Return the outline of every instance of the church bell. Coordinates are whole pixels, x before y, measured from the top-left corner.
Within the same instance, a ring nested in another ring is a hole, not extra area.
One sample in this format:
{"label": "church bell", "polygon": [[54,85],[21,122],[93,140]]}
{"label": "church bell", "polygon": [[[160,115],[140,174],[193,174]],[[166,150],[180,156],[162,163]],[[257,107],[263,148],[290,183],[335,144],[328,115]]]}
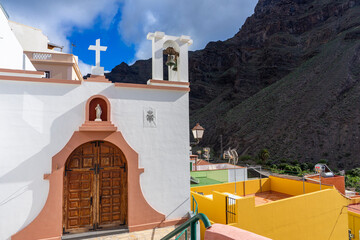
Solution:
{"label": "church bell", "polygon": [[174,68],[172,67],[176,66],[176,62],[175,55],[168,55],[168,56],[167,60],[165,64],[171,68]]}

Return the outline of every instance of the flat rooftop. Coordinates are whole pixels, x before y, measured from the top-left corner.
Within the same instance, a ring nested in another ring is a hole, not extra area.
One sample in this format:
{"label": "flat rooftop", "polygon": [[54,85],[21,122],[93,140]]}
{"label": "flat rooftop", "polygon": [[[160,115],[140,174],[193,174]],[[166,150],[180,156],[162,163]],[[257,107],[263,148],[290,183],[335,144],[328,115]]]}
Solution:
{"label": "flat rooftop", "polygon": [[[252,194],[249,194],[245,195],[245,197],[250,197],[254,196],[255,198],[255,206],[263,205],[263,204],[272,202],[283,199],[288,198],[293,196],[283,193],[276,192],[270,191],[265,192]],[[244,198],[244,196],[243,196],[226,192],[222,192],[225,194],[234,199]],[[211,199],[213,199],[213,195],[211,194],[207,195],[204,196]],[[359,212],[360,210],[360,204],[359,206]]]}
{"label": "flat rooftop", "polygon": [[265,192],[252,194],[245,195],[248,196],[255,196],[255,206],[260,205],[275,201],[292,197],[292,195],[290,195],[278,192],[270,191]]}
{"label": "flat rooftop", "polygon": [[230,164],[228,163],[221,163],[213,164],[206,162],[208,161],[200,160],[198,164],[197,165],[197,170],[195,171],[203,171],[216,170],[233,169],[240,169],[245,168],[240,166]]}
{"label": "flat rooftop", "polygon": [[[253,196],[255,197],[255,206],[256,206],[260,205],[287,198],[292,197],[292,195],[271,191],[267,191],[265,192],[252,194],[248,194],[244,196],[246,197]],[[223,193],[234,199],[238,199],[243,198],[245,197],[240,195],[224,192]],[[207,195],[204,196],[211,199],[213,199],[213,195],[211,194]]]}

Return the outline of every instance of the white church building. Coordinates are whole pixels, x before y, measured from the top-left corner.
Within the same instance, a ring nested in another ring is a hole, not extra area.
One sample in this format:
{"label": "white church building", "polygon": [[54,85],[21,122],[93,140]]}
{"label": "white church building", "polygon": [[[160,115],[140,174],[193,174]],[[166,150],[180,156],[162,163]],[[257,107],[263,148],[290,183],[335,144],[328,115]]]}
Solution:
{"label": "white church building", "polygon": [[[147,38],[152,41],[152,78],[146,84],[112,83],[105,78],[103,69],[100,64],[100,51],[107,50],[98,41],[88,49],[96,51],[96,62],[90,78],[83,79],[76,56],[55,50],[60,46],[50,43],[41,30],[10,21],[5,11],[0,4],[0,147],[0,239],[9,240],[60,239],[65,235],[102,229],[127,229],[131,232],[178,224],[186,219],[190,210],[189,135],[189,114],[188,47],[193,41],[187,36],[176,37],[166,35],[162,32],[149,33]],[[163,52],[169,56],[169,80],[163,79]],[[112,55],[109,48],[106,56]]]}

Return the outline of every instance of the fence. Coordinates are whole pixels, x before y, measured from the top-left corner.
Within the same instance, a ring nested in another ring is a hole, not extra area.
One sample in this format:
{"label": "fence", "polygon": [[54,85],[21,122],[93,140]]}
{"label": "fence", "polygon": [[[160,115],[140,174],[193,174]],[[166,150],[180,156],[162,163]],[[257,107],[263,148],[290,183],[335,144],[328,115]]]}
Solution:
{"label": "fence", "polygon": [[236,210],[237,212],[236,203],[236,199],[228,196],[224,199],[226,199],[226,209],[225,207],[226,215],[226,224],[233,223],[237,222],[236,221]]}

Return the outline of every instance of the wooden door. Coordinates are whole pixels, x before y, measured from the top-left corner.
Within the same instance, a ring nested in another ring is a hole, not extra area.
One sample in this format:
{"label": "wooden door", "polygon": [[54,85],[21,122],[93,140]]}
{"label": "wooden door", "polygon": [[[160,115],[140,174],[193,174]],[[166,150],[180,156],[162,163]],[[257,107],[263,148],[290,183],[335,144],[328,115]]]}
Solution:
{"label": "wooden door", "polygon": [[67,184],[68,191],[68,195],[66,203],[67,207],[67,217],[65,221],[66,229],[83,229],[87,230],[93,228],[93,210],[92,206],[93,180],[93,172],[78,171],[80,172],[75,171],[68,174],[68,186]]}
{"label": "wooden door", "polygon": [[112,144],[97,141],[82,145],[73,152],[67,160],[64,179],[64,195],[63,226],[64,232],[72,233],[98,229],[105,227],[113,227],[127,224],[127,185],[126,162],[125,158],[122,152]]}
{"label": "wooden door", "polygon": [[126,175],[126,169],[123,154],[119,149],[113,148],[109,143],[102,143],[99,148],[99,218],[98,222],[101,227],[119,225],[126,225],[127,207],[127,196],[126,185],[127,180]]}

